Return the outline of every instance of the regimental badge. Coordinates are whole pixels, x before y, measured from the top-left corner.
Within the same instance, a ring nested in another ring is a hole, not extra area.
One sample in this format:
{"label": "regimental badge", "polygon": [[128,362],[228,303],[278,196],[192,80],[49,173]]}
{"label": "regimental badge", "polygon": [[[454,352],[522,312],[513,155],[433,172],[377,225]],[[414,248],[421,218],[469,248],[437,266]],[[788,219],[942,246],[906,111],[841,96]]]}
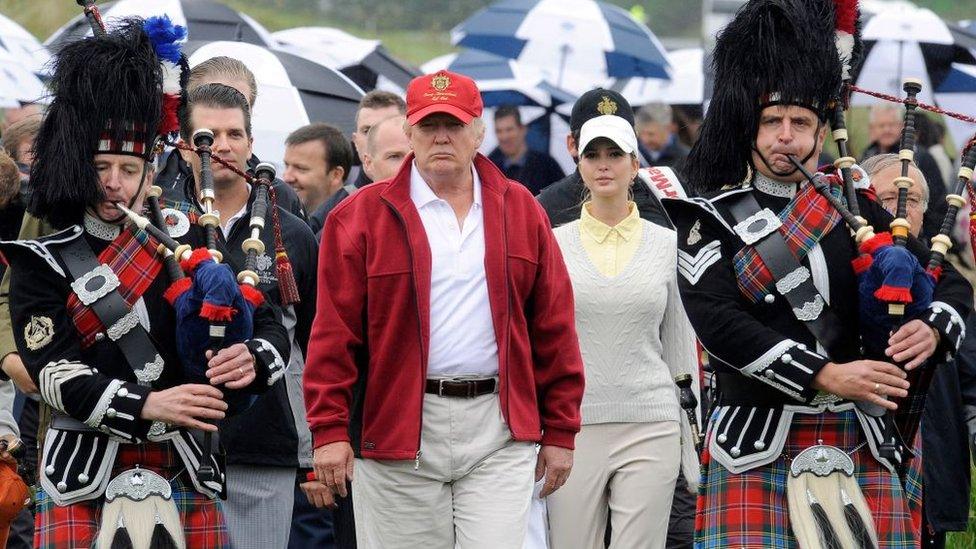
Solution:
{"label": "regimental badge", "polygon": [[451,82],[450,77],[442,73],[438,73],[432,77],[431,82],[432,87],[438,91],[442,92],[449,87]]}
{"label": "regimental badge", "polygon": [[690,230],[687,240],[687,245],[692,246],[696,244],[701,240],[701,235],[700,233],[701,223],[699,218],[694,224]]}
{"label": "regimental badge", "polygon": [[605,115],[613,115],[617,113],[618,107],[617,103],[613,101],[607,96],[602,96],[602,100],[597,104],[597,110],[600,114]]}
{"label": "regimental badge", "polygon": [[162,210],[168,234],[174,238],[182,237],[188,233],[190,226],[190,222],[187,216],[181,211],[171,208],[166,208]]}
{"label": "regimental badge", "polygon": [[24,339],[29,350],[36,351],[47,345],[53,340],[54,332],[53,322],[51,318],[44,316],[32,316],[30,321],[24,329]]}

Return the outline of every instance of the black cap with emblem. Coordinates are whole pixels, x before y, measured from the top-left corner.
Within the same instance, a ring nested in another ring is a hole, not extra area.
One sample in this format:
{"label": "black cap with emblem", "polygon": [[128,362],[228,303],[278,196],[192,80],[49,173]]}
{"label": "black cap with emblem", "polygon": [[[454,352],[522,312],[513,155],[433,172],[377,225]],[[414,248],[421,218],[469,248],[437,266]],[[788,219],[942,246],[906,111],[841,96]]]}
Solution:
{"label": "black cap with emblem", "polygon": [[635,120],[633,110],[628,101],[618,92],[602,88],[596,88],[585,93],[577,100],[572,109],[570,120],[570,130],[574,135],[578,135],[584,123],[593,118],[604,115],[613,115],[618,116],[626,120],[630,126],[634,126]]}

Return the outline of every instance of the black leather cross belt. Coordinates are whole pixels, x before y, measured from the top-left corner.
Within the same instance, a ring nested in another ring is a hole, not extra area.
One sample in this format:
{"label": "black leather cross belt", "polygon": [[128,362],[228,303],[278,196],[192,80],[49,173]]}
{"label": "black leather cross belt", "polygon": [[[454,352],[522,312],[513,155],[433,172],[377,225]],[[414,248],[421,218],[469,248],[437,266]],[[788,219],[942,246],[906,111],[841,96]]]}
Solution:
{"label": "black leather cross belt", "polygon": [[426,385],[425,392],[429,394],[434,394],[441,396],[464,398],[470,398],[495,393],[498,387],[498,382],[496,378],[484,378],[482,379],[426,379]]}

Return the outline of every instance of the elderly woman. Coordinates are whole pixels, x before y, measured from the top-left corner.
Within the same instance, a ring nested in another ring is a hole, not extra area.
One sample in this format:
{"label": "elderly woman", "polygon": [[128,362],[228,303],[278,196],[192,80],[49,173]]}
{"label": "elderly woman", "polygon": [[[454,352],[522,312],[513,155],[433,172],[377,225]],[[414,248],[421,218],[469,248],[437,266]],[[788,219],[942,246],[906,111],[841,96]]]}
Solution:
{"label": "elderly woman", "polygon": [[581,218],[554,230],[573,283],[577,324],[587,383],[582,405],[582,429],[577,437],[574,472],[562,489],[548,498],[552,549],[603,548],[608,516],[612,532],[610,548],[664,547],[675,482],[682,466],[691,486],[697,478],[697,460],[688,431],[682,432],[682,412],[673,378],[680,373],[689,373],[698,380],[694,334],[681,303],[676,281],[676,233],[641,219],[629,193],[638,169],[636,134],[622,117],[601,115],[581,126],[579,171],[590,196],[582,209]]}

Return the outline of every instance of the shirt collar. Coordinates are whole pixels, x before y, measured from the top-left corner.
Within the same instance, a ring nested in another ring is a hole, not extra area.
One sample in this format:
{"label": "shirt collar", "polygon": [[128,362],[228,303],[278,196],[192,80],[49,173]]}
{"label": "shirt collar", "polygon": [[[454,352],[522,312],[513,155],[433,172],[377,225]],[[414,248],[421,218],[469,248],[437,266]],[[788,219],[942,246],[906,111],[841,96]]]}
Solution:
{"label": "shirt collar", "polygon": [[[418,169],[414,161],[411,166],[410,193],[411,199],[418,210],[422,209],[430,203],[442,200],[434,192],[423,178]],[[482,198],[480,177],[472,165],[471,169],[473,178],[473,204],[480,208],[482,207]]]}
{"label": "shirt collar", "polygon": [[603,243],[611,233],[616,232],[625,241],[629,241],[637,235],[641,227],[639,213],[635,203],[631,201],[628,204],[630,210],[627,216],[620,222],[616,225],[612,227],[597,219],[590,214],[588,210],[589,202],[585,203],[582,209],[581,218],[581,229],[587,233],[599,243]]}

